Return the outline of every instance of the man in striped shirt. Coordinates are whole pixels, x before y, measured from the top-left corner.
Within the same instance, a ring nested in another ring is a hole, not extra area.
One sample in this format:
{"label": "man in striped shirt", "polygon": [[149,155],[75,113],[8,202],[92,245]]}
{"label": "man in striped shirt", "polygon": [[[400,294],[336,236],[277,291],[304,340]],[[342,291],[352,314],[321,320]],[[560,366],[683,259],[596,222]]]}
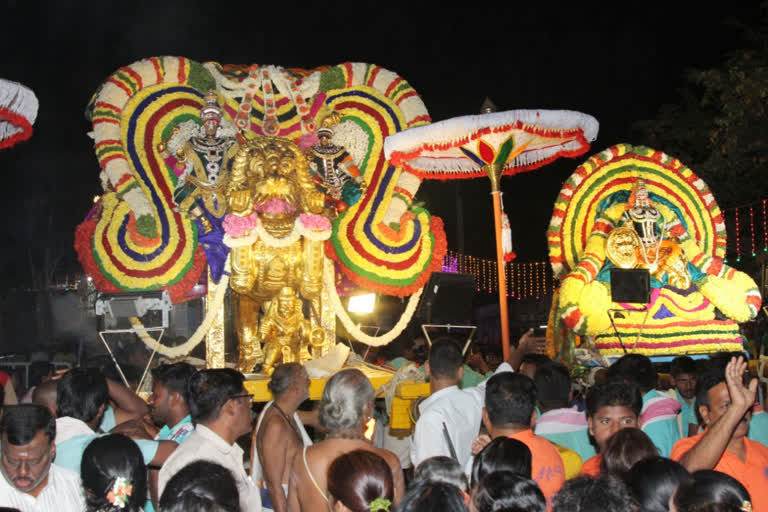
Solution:
{"label": "man in striped shirt", "polygon": [[18,509],[23,512],[51,511],[64,512],[80,512],[85,509],[85,505],[79,476],[75,472],[53,464],[56,452],[54,441],[56,429],[55,420],[48,409],[33,403],[7,407],[0,422],[2,434],[2,461],[0,467],[3,477],[0,481],[0,504]]}

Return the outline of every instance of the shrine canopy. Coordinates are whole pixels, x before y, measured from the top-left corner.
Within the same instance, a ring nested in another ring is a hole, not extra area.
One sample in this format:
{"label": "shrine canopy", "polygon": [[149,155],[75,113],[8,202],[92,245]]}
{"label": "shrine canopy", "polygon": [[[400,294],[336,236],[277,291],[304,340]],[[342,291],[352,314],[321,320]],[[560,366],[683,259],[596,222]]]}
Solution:
{"label": "shrine canopy", "polygon": [[33,91],[20,83],[0,78],[0,149],[8,148],[31,137],[32,133],[32,126],[36,119],[39,107],[38,100]]}
{"label": "shrine canopy", "polygon": [[512,110],[503,112],[464,116],[406,130],[386,137],[384,147],[385,155],[393,165],[400,166],[423,179],[462,179],[486,176],[484,166],[494,164],[503,166],[503,175],[511,175],[541,167],[560,157],[575,157],[585,153],[597,136],[599,124],[594,117],[580,112],[564,110]]}

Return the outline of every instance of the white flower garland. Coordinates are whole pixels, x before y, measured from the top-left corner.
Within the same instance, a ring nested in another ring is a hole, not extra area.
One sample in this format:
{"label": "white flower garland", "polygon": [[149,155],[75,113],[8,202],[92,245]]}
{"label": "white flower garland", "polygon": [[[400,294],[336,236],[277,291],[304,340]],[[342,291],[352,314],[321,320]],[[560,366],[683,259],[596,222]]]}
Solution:
{"label": "white flower garland", "polygon": [[268,233],[260,221],[254,228],[254,230],[260,239],[269,247],[287,247],[298,241],[301,235],[296,228],[296,224],[294,224],[294,229],[289,234],[282,238],[275,237]]}
{"label": "white flower garland", "polygon": [[367,134],[356,123],[349,121],[344,121],[334,128],[333,143],[340,146],[344,147],[350,155],[357,166],[363,161],[371,143]]}
{"label": "white flower garland", "polygon": [[411,295],[405,310],[403,314],[393,328],[387,333],[381,336],[371,336],[362,331],[349,316],[342,304],[336,289],[334,270],[332,262],[326,258],[326,265],[324,271],[324,285],[328,293],[333,308],[336,315],[349,333],[358,341],[371,346],[381,346],[386,345],[392,341],[404,331],[415,312],[420,298],[423,291],[423,287]]}
{"label": "white flower garland", "polygon": [[235,248],[240,247],[251,245],[257,241],[258,237],[255,231],[251,231],[249,234],[242,236],[238,237],[234,237],[227,233],[226,232],[223,238],[223,243],[227,246],[231,248]]}
{"label": "white flower garland", "polygon": [[171,359],[176,359],[187,355],[201,342],[210,329],[217,316],[217,313],[223,305],[228,287],[229,281],[230,262],[228,257],[225,266],[225,272],[216,288],[213,300],[202,323],[191,337],[184,343],[175,347],[168,347],[158,342],[145,330],[143,325],[137,317],[131,317],[130,320],[132,326],[136,331],[137,336],[142,340],[149,349],[155,350],[162,355]]}

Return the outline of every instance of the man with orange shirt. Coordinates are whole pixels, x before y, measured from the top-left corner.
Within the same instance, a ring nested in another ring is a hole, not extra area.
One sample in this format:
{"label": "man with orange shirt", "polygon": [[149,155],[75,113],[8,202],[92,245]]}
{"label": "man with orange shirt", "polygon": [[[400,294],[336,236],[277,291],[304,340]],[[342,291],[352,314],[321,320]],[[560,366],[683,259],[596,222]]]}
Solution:
{"label": "man with orange shirt", "polygon": [[601,453],[611,436],[623,428],[638,427],[638,420],[642,407],[642,397],[638,388],[631,384],[621,381],[610,381],[593,385],[587,393],[586,402],[586,409],[588,429],[589,433],[594,439],[598,449],[598,454],[584,462],[581,474],[596,477],[600,474]]}
{"label": "man with orange shirt", "polygon": [[696,399],[699,412],[707,428],[703,433],[679,440],[672,450],[671,459],[677,460],[691,472],[699,470],[716,470],[729,475],[743,484],[750,494],[755,511],[768,510],[768,447],[746,438],[757,389],[757,379],[752,379],[748,386],[743,382],[748,363],[741,357],[733,357],[724,368],[715,363],[698,379]]}
{"label": "man with orange shirt", "polygon": [[536,388],[534,382],[528,377],[518,373],[507,372],[494,375],[487,382],[485,394],[485,406],[482,412],[483,422],[491,438],[506,436],[520,441],[527,445],[532,455],[532,479],[537,482],[550,508],[553,497],[560,489],[565,481],[565,472],[562,459],[557,449],[550,441],[533,433],[532,428],[535,423]]}

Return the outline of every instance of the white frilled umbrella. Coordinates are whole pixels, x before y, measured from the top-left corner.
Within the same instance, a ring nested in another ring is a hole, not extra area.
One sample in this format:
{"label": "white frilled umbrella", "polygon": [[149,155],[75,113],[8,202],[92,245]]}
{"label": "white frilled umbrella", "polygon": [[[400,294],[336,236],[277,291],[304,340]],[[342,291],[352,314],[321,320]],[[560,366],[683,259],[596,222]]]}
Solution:
{"label": "white frilled umbrella", "polygon": [[384,147],[385,155],[392,163],[424,179],[462,179],[487,176],[491,179],[496,235],[499,298],[504,359],[509,358],[509,330],[507,312],[507,295],[505,278],[500,181],[502,175],[511,175],[535,169],[563,156],[574,157],[584,154],[596,138],[599,125],[594,117],[575,111],[513,110],[502,112],[459,117],[428,125],[412,128],[386,137]]}
{"label": "white frilled umbrella", "polygon": [[36,119],[38,111],[38,101],[33,91],[19,83],[0,78],[0,149],[7,148],[27,139],[32,135],[32,126]]}

